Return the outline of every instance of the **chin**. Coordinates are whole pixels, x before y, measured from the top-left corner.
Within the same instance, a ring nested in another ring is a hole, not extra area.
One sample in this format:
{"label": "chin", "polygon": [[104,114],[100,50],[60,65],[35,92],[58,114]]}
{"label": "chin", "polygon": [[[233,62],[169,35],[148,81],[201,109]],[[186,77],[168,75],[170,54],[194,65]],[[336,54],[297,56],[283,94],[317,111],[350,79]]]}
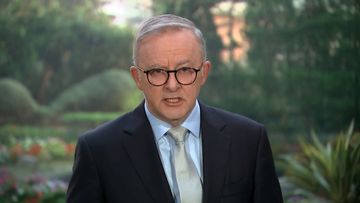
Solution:
{"label": "chin", "polygon": [[168,122],[177,122],[181,120],[183,120],[184,116],[185,118],[184,114],[173,114],[169,111],[163,112],[166,113],[162,115],[164,115],[163,118]]}

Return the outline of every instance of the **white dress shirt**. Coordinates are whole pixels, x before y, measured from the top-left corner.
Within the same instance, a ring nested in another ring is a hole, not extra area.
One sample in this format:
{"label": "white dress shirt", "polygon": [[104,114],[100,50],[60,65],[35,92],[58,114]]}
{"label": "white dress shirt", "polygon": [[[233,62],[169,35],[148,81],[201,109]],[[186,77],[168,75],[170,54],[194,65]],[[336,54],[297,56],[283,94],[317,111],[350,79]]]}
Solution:
{"label": "white dress shirt", "polygon": [[[171,127],[171,125],[157,118],[148,110],[147,105],[145,100],[145,111],[153,131],[156,143],[165,173],[170,187],[174,195],[177,196],[177,190],[176,181],[174,173],[174,168],[171,159],[174,147],[175,147],[175,142],[170,136],[166,134]],[[197,100],[194,108],[186,119],[181,125],[189,130],[186,135],[187,137],[185,141],[185,148],[188,154],[192,160],[196,168],[198,174],[202,181],[203,177],[202,172],[202,146],[201,142],[200,121],[200,107]]]}

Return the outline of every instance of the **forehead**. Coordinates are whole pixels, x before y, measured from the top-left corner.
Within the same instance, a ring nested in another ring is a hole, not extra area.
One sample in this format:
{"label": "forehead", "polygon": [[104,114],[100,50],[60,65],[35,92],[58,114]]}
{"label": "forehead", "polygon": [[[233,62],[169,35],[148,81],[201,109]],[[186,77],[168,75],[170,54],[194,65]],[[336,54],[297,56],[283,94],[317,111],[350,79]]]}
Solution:
{"label": "forehead", "polygon": [[189,63],[196,61],[201,58],[201,45],[199,41],[195,35],[191,30],[183,28],[178,28],[176,29],[168,29],[152,33],[144,37],[141,41],[138,46],[138,62],[145,65],[161,65],[165,66],[176,65],[177,63],[181,63],[185,61],[189,61]]}

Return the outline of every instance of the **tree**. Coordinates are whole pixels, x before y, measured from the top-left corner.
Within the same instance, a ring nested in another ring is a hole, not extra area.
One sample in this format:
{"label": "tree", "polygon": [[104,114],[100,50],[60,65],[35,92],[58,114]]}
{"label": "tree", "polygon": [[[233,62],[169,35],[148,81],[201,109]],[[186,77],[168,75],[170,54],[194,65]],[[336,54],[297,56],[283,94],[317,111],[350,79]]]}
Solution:
{"label": "tree", "polygon": [[8,77],[17,79],[27,86],[32,94],[40,104],[47,104],[64,89],[90,76],[111,68],[125,68],[129,67],[131,55],[131,34],[129,30],[122,30],[111,25],[110,18],[98,12],[99,0],[86,1],[82,0],[64,0],[47,1],[43,0],[29,1],[14,0],[3,3],[0,7],[0,21],[1,25],[0,32],[0,77]]}
{"label": "tree", "polygon": [[287,98],[285,109],[290,109],[296,112],[297,119],[302,120],[307,128],[315,127],[330,130],[339,125],[348,122],[353,118],[360,121],[359,87],[360,63],[358,59],[360,55],[360,3],[356,1],[347,1],[295,0],[291,1],[278,0],[274,1],[249,1],[247,13],[248,35],[251,41],[251,50],[249,54],[249,65],[258,72],[263,91],[267,98],[266,102],[270,105],[279,98]]}

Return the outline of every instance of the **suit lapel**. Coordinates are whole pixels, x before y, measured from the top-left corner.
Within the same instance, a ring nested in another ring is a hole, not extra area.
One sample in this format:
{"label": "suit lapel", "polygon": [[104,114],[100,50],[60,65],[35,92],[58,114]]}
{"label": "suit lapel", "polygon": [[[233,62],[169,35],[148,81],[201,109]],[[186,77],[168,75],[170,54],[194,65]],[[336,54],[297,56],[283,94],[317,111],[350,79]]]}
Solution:
{"label": "suit lapel", "polygon": [[[214,199],[221,192],[220,190],[224,183],[225,178],[226,166],[229,155],[230,138],[223,134],[222,131],[225,127],[225,123],[221,119],[217,118],[215,112],[209,113],[209,108],[201,104],[201,122],[202,136],[203,158],[203,169],[204,183],[203,187],[204,195],[203,202],[208,202]],[[215,111],[212,108],[211,111]]]}
{"label": "suit lapel", "polygon": [[142,180],[146,188],[155,201],[153,202],[174,202],[172,194],[164,171],[162,165],[154,139],[152,130],[150,125],[146,117],[144,110],[144,104],[142,103],[139,107],[135,109],[126,130],[128,134],[130,134],[124,142],[124,147],[128,153],[132,164]]}

